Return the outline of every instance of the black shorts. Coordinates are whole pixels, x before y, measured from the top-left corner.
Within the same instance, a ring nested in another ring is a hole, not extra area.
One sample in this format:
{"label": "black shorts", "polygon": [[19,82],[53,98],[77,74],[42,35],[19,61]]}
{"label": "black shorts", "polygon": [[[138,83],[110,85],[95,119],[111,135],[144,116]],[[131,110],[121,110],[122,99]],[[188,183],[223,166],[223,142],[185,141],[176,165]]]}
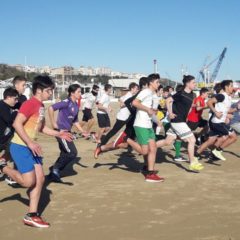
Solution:
{"label": "black shorts", "polygon": [[209,124],[210,128],[209,135],[210,137],[217,136],[221,137],[222,136],[227,136],[233,132],[233,128],[232,130],[229,125],[227,125],[224,123],[214,123],[210,122]]}
{"label": "black shorts", "polygon": [[197,122],[194,122],[188,121],[187,124],[192,131],[195,131],[198,127],[201,128],[202,128],[208,125],[208,121],[203,119],[199,119],[201,120]]}
{"label": "black shorts", "polygon": [[98,124],[100,128],[103,128],[110,127],[110,119],[108,115],[109,114],[103,114],[97,113]]}
{"label": "black shorts", "polygon": [[83,116],[82,121],[88,122],[89,120],[94,118],[92,114],[92,109],[86,108],[84,109],[83,110]]}

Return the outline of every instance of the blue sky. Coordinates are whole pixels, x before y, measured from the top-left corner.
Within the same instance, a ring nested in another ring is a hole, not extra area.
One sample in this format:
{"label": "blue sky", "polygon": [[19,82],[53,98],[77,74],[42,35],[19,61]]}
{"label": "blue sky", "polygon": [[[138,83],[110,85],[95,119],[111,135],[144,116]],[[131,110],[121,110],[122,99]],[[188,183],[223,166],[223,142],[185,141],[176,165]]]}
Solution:
{"label": "blue sky", "polygon": [[240,19],[240,1],[236,0],[105,0],[57,0],[40,0],[36,1],[26,0],[9,0],[1,2],[0,27],[1,32],[0,39],[0,62],[11,64],[23,63],[26,55],[28,64],[41,66],[45,65],[56,66],[71,65],[75,67],[83,66],[106,66],[124,72],[138,72],[148,74],[153,71],[153,59],[158,59],[158,70],[163,77],[167,75],[176,80],[181,80],[181,65],[187,66],[188,73],[197,76],[198,71],[201,67],[206,56],[210,55],[212,60],[218,56],[226,45],[229,48],[220,70],[218,78],[224,78],[230,77],[234,79],[240,79],[240,29],[239,25]]}

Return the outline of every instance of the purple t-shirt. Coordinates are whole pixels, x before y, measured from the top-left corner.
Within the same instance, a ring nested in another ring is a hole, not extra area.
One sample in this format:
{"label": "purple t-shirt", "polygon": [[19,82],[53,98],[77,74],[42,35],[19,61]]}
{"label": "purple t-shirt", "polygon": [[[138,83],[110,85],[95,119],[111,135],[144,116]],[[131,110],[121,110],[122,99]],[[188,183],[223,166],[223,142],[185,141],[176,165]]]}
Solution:
{"label": "purple t-shirt", "polygon": [[73,123],[78,122],[78,115],[79,109],[77,103],[72,101],[70,98],[67,99],[57,103],[53,104],[52,107],[54,111],[59,110],[57,121],[58,128],[61,130],[71,130]]}

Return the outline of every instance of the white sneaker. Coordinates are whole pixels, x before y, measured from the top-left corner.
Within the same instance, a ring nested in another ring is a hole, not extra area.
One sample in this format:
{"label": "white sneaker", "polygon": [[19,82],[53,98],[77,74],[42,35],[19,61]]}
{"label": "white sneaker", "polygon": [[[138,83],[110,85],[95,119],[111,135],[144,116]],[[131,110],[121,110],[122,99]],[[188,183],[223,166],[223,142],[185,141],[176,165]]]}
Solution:
{"label": "white sneaker", "polygon": [[179,162],[186,162],[189,160],[182,158],[184,157],[180,156],[178,157],[174,157],[174,161]]}
{"label": "white sneaker", "polygon": [[13,185],[18,183],[16,182],[8,176],[5,178],[5,182],[6,181],[8,185]]}
{"label": "white sneaker", "polygon": [[226,161],[226,159],[222,154],[222,152],[216,149],[215,148],[212,152],[214,156],[218,158],[223,161]]}

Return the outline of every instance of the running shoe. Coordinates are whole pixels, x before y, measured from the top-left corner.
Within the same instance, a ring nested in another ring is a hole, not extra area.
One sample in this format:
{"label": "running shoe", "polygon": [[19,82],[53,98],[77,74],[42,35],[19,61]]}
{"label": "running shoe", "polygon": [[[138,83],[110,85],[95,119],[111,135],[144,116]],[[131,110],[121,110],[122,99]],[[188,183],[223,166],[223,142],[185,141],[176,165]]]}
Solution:
{"label": "running shoe", "polygon": [[187,162],[188,160],[182,157],[183,156],[176,157],[175,155],[174,160],[174,161],[179,162]]}
{"label": "running shoe", "polygon": [[197,162],[193,162],[195,163],[191,163],[189,166],[189,169],[193,171],[200,171],[204,169],[204,167],[201,163]]}
{"label": "running shoe", "polygon": [[5,181],[8,185],[13,186],[11,185],[16,185],[17,183],[17,182],[13,180],[13,179],[8,176],[5,178]]}
{"label": "running shoe", "polygon": [[146,175],[145,176],[145,181],[150,182],[163,182],[164,180],[164,178],[160,176],[159,177],[156,173],[152,172],[153,173],[150,173]]}
{"label": "running shoe", "polygon": [[215,148],[212,152],[214,156],[223,161],[226,161],[226,159],[222,154],[222,152],[216,149]]}
{"label": "running shoe", "polygon": [[24,224],[30,226],[41,228],[47,228],[51,225],[48,222],[44,221],[38,213],[28,213],[28,215],[27,213],[23,219]]}
{"label": "running shoe", "polygon": [[125,132],[121,132],[118,136],[114,142],[113,146],[114,148],[121,144],[121,143],[125,142],[125,137],[127,136]]}
{"label": "running shoe", "polygon": [[53,169],[55,168],[51,167],[49,168],[50,172],[48,176],[49,181],[57,183],[62,183],[62,182],[59,171],[58,169]]}
{"label": "running shoe", "polygon": [[94,158],[97,159],[100,154],[102,151],[101,152],[101,147],[100,146],[96,148],[94,152]]}

